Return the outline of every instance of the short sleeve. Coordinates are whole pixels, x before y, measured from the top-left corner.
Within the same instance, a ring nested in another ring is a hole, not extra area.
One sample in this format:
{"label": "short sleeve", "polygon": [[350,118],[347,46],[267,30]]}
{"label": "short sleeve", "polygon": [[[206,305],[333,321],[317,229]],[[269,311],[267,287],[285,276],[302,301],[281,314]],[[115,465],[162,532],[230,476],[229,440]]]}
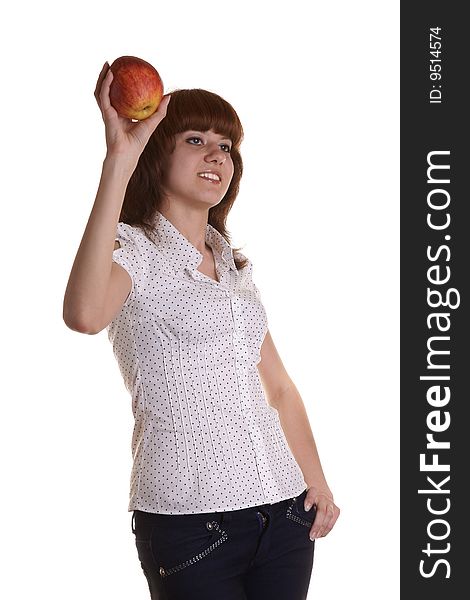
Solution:
{"label": "short sleeve", "polygon": [[124,268],[128,273],[131,279],[131,290],[123,305],[128,306],[135,296],[135,291],[140,261],[140,255],[136,241],[136,233],[133,227],[125,223],[119,222],[117,225],[115,240],[119,242],[120,246],[113,251],[112,260]]}

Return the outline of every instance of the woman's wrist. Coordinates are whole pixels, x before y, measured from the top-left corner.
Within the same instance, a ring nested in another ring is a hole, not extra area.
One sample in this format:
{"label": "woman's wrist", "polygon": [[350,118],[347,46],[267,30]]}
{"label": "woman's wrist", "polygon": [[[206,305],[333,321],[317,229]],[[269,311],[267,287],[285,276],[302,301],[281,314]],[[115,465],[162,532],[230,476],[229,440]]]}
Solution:
{"label": "woman's wrist", "polygon": [[330,501],[334,502],[334,498],[332,492],[327,488],[321,488],[313,484],[308,486],[309,491],[312,489],[316,497],[317,496],[323,496],[327,497]]}
{"label": "woman's wrist", "polygon": [[132,173],[135,169],[138,161],[131,159],[124,154],[114,153],[107,153],[103,161],[103,165],[108,165],[115,169],[119,169],[126,172]]}
{"label": "woman's wrist", "polygon": [[130,162],[128,158],[120,155],[109,155],[107,154],[104,159],[102,168],[104,173],[105,172],[115,177],[119,177],[127,181],[129,180],[133,173],[135,169],[136,165],[134,162]]}

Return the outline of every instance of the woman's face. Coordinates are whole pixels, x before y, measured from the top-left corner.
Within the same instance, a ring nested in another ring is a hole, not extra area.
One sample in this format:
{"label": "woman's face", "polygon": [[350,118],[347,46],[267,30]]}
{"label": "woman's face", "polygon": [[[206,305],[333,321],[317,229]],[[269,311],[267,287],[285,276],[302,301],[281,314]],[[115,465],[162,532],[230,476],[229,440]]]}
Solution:
{"label": "woman's face", "polygon": [[168,168],[165,175],[164,187],[166,194],[170,201],[178,201],[186,203],[203,205],[208,209],[218,204],[226,193],[234,172],[233,162],[230,153],[232,144],[231,140],[210,130],[203,132],[195,130],[189,130],[175,135],[175,148],[169,158]]}

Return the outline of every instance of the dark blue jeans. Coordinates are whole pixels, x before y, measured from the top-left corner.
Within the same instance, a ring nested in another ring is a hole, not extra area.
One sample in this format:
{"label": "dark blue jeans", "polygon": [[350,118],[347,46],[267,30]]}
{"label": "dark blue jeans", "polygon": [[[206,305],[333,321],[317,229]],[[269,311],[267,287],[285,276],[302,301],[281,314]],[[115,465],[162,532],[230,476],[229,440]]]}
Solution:
{"label": "dark blue jeans", "polygon": [[315,515],[315,507],[306,512],[304,508],[305,490],[298,496],[275,503],[231,511],[176,515],[156,514],[135,510],[132,516],[132,529],[142,569],[147,579],[152,600],[306,600],[310,581],[314,555],[314,541],[309,540],[309,534]]}

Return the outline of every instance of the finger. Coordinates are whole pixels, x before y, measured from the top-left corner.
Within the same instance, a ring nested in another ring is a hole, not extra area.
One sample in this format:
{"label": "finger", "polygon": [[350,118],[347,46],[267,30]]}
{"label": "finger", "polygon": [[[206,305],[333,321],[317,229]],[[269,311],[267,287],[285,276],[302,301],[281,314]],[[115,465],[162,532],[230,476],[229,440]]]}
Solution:
{"label": "finger", "polygon": [[107,73],[110,68],[108,62],[106,61],[103,66],[101,71],[98,77],[94,93],[95,98],[99,103],[99,91],[100,93],[102,83]]}
{"label": "finger", "polygon": [[166,94],[161,100],[156,111],[149,117],[143,121],[140,121],[147,125],[152,132],[163,119],[166,115],[169,102],[170,102],[171,94]]}
{"label": "finger", "polygon": [[149,117],[136,123],[134,131],[132,132],[143,146],[145,146],[153,132],[154,132],[160,122],[162,121],[166,114],[166,110],[170,100],[170,96],[164,96],[160,102],[156,112]]}
{"label": "finger", "polygon": [[317,510],[316,514],[310,533],[310,539],[318,539],[320,536],[320,532],[324,530],[323,529],[324,517],[320,510],[319,510],[317,506]]}
{"label": "finger", "polygon": [[323,498],[318,502],[315,519],[312,527],[311,534],[316,539],[325,535],[331,530],[330,524],[335,514],[335,508],[334,503]]}
{"label": "finger", "polygon": [[333,503],[328,505],[326,511],[326,515],[322,523],[317,530],[315,527],[315,523],[312,529],[312,534],[317,538],[324,537],[331,531],[335,524],[338,518],[340,513],[340,509]]}
{"label": "finger", "polygon": [[103,112],[107,112],[112,106],[110,101],[109,92],[110,86],[113,79],[113,74],[110,68],[109,68],[102,82],[102,83],[99,95],[100,103],[100,107]]}
{"label": "finger", "polygon": [[335,520],[335,507],[333,503],[329,503],[326,508],[326,514],[324,519],[322,528],[318,532],[318,537],[323,537],[327,535],[331,530],[334,524]]}
{"label": "finger", "polygon": [[337,513],[336,516],[332,519],[331,519],[329,524],[325,531],[323,533],[322,537],[325,537],[333,528],[336,522],[339,515]]}

